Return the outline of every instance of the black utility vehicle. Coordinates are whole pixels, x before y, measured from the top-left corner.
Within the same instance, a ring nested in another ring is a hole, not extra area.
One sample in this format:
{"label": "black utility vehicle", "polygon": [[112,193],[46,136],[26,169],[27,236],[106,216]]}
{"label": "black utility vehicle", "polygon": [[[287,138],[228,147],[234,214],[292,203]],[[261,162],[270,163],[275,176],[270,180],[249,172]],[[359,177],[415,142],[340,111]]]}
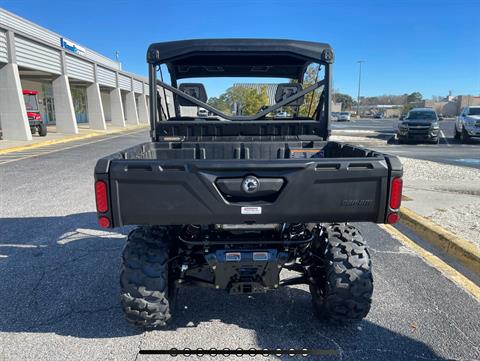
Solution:
{"label": "black utility vehicle", "polygon": [[[127,319],[135,324],[150,328],[164,325],[172,316],[172,303],[178,287],[197,286],[225,290],[233,294],[248,294],[296,284],[306,284],[310,287],[314,308],[321,317],[334,321],[359,320],[369,313],[373,288],[370,256],[360,231],[345,222],[395,223],[398,219],[402,184],[402,166],[397,158],[359,147],[328,141],[333,53],[330,45],[303,41],[252,39],[211,39],[153,43],[146,54],[149,67],[151,141],[100,159],[95,167],[95,189],[99,223],[103,228],[138,225],[129,235],[124,251],[121,278],[121,300]],[[225,114],[209,105],[204,85],[197,83],[176,83],[180,78],[229,77],[282,77],[291,80],[277,86],[273,105],[262,107],[257,114],[240,116]],[[209,118],[181,116],[183,106],[197,106],[210,112]],[[306,68],[317,63],[318,75],[314,81],[302,85]],[[156,78],[161,64],[169,69],[171,85]],[[276,111],[291,107],[292,118],[275,118]],[[174,94],[174,109],[165,108],[167,91]],[[301,106],[308,114],[299,115]],[[279,276],[283,269],[289,277]]]}

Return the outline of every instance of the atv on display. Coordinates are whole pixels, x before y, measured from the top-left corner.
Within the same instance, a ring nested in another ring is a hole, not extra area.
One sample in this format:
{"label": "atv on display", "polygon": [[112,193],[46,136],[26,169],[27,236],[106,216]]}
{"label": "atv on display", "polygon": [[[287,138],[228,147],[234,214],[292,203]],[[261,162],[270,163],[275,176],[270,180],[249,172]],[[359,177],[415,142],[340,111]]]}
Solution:
{"label": "atv on display", "polygon": [[[95,169],[95,191],[99,224],[106,228],[134,225],[123,253],[123,268],[121,274],[121,300],[127,319],[132,323],[150,328],[164,325],[173,315],[172,303],[178,288],[194,286],[225,290],[233,294],[249,294],[297,284],[309,285],[315,311],[320,317],[337,322],[360,320],[369,313],[373,287],[370,256],[360,231],[346,222],[394,223],[398,221],[402,183],[402,167],[398,158],[352,145],[329,141],[329,128],[333,51],[328,44],[301,41],[254,39],[207,39],[152,44],[148,50],[151,140],[99,160]],[[180,80],[199,77],[261,77],[286,78],[288,82],[277,85],[272,105],[263,106],[255,115],[226,114],[208,104],[204,86],[199,83],[176,83]],[[318,71],[314,81],[304,84],[305,73],[311,64],[316,64]],[[183,107],[196,107],[207,110],[208,117],[196,112],[191,116],[182,116]],[[162,64],[170,73],[170,84],[156,78]],[[279,118],[274,115],[287,108],[292,116]],[[167,92],[173,94],[174,107],[168,108]],[[301,106],[309,112],[300,116]]]}
{"label": "atv on display", "polygon": [[39,136],[47,136],[47,125],[43,122],[38,105],[39,105],[38,99],[37,94],[38,96],[38,91],[32,90],[23,90],[23,95],[26,108],[27,112],[27,115],[31,132],[34,135],[37,131]]}

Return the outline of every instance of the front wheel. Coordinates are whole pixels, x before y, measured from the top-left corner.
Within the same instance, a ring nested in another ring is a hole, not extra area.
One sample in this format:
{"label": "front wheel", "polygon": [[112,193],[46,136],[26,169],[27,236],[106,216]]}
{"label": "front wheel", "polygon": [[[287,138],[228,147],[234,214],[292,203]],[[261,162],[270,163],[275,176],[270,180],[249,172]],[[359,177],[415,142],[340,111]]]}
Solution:
{"label": "front wheel", "polygon": [[457,130],[456,124],[454,127],[454,139],[459,140],[460,140],[461,137],[461,133]]}
{"label": "front wheel", "polygon": [[39,136],[41,136],[42,137],[47,135],[47,128],[45,124],[43,123],[41,123],[38,127],[38,132]]}
{"label": "front wheel", "polygon": [[123,310],[128,321],[138,326],[150,329],[165,325],[171,317],[171,306],[173,294],[172,284],[169,280],[168,264],[170,245],[168,230],[163,227],[139,227],[129,234],[126,246],[123,252],[123,265],[121,273],[121,301]]}
{"label": "front wheel", "polygon": [[372,277],[370,256],[362,236],[355,227],[345,224],[332,224],[327,229],[327,240],[324,247],[316,247],[315,253],[319,253],[319,249],[323,249],[322,254],[317,254],[318,259],[323,259],[323,267],[313,267],[314,272],[311,276],[313,281],[310,287],[314,309],[319,317],[337,323],[342,323],[350,321],[358,321],[366,317],[370,309],[373,291],[373,277]]}
{"label": "front wheel", "polygon": [[470,135],[469,135],[465,129],[462,129],[461,135],[461,139],[460,137],[462,143],[469,143],[471,139]]}

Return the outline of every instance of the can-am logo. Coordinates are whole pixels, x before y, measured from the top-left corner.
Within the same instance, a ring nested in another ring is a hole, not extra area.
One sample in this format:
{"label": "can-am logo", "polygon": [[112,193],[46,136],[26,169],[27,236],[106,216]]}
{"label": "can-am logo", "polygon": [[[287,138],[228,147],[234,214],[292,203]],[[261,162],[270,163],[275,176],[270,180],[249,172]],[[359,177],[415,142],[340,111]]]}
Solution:
{"label": "can-am logo", "polygon": [[82,47],[74,43],[63,38],[60,38],[60,43],[61,47],[74,53],[81,55],[85,55],[85,48]]}
{"label": "can-am logo", "polygon": [[342,200],[341,205],[345,207],[368,207],[372,205],[373,204],[373,200],[364,200],[354,199],[352,200]]}
{"label": "can-am logo", "polygon": [[258,179],[256,177],[252,176],[247,176],[242,182],[242,187],[245,193],[255,193],[258,189],[260,184]]}

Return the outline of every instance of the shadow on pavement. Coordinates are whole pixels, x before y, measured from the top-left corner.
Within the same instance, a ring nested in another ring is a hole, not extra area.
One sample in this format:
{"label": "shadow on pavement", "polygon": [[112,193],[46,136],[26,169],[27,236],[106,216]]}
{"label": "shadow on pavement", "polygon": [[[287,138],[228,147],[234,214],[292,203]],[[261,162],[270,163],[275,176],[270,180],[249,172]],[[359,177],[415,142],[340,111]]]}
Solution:
{"label": "shadow on pavement", "polygon": [[[2,239],[0,243],[0,307],[2,314],[0,321],[0,332],[38,332],[83,338],[108,338],[136,335],[142,332],[126,323],[119,305],[119,289],[118,278],[121,253],[129,228],[109,232],[101,231],[96,225],[96,215],[92,212],[59,217],[7,218],[0,219]],[[239,329],[254,330],[259,348],[289,348],[336,349],[341,359],[441,359],[430,347],[421,342],[366,320],[354,325],[337,327],[326,324],[316,319],[311,308],[309,292],[299,288],[286,288],[276,292],[246,296],[231,296],[219,291],[203,289],[183,289],[179,292],[174,320],[165,330],[151,332],[167,335],[192,328],[191,332],[209,332],[207,327],[197,331],[195,327],[209,322],[236,325]],[[236,337],[234,328],[230,337]],[[208,342],[209,336],[205,334],[204,339]]]}

